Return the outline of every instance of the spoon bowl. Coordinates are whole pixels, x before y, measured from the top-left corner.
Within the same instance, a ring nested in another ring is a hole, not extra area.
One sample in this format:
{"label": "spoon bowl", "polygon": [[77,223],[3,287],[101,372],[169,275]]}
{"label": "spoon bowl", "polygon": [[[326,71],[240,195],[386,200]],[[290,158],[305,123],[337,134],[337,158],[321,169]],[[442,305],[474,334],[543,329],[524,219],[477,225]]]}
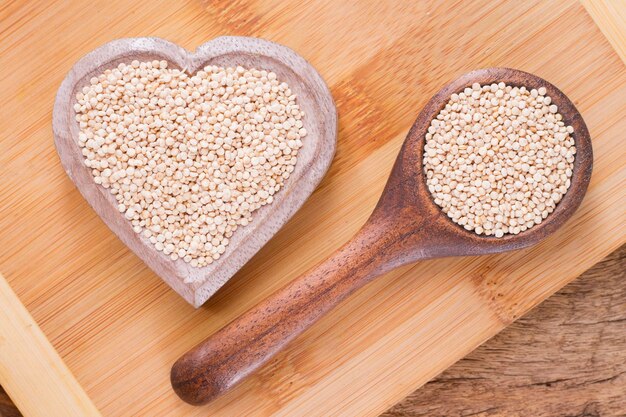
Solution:
{"label": "spoon bowl", "polygon": [[[384,191],[372,216],[368,222],[381,217],[395,217],[404,229],[413,231],[408,235],[403,234],[406,256],[408,262],[427,258],[451,256],[480,255],[509,251],[534,245],[554,232],[567,221],[579,206],[584,196],[591,176],[593,156],[590,136],[582,117],[568,97],[556,87],[536,75],[509,68],[487,68],[467,73],[445,86],[428,102],[419,115],[406,138]],[[573,135],[577,151],[570,186],[567,192],[551,214],[539,224],[516,235],[507,234],[499,238],[474,233],[453,222],[435,203],[427,186],[422,164],[426,133],[430,123],[444,107],[453,93],[457,93],[476,82],[482,85],[499,82],[514,86],[524,86],[530,89],[546,88],[547,94],[557,106],[565,124],[574,127]],[[423,246],[424,238],[429,242]]]}
{"label": "spoon bowl", "polygon": [[[173,390],[184,400],[195,405],[206,403],[232,387],[267,361],[288,343],[341,301],[374,278],[404,264],[430,258],[492,254],[523,248],[537,243],[561,227],[580,205],[590,180],[592,165],[591,141],[584,121],[572,102],[557,87],[534,75],[509,68],[488,68],[467,73],[444,87],[428,102],[409,131],[381,197],[370,218],[356,235],[328,258],[257,305],[182,356],[174,365],[171,372]],[[573,136],[577,150],[570,187],[553,212],[539,224],[516,235],[506,235],[500,238],[479,235],[453,222],[435,203],[427,187],[422,163],[425,135],[430,124],[452,95],[475,83],[489,84],[502,81],[508,85],[534,88],[545,87],[566,123],[574,128]]]}

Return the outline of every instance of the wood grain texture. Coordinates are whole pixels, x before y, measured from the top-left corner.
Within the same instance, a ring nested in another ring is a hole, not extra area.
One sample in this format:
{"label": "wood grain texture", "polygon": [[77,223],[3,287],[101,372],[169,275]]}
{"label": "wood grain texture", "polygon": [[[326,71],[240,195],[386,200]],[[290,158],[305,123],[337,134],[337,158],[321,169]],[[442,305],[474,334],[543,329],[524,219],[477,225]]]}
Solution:
{"label": "wood grain texture", "polygon": [[[626,369],[625,306],[622,300],[626,299],[626,246],[623,246],[533,310],[440,375],[384,413],[382,417],[461,416],[474,413],[479,416],[513,415],[534,417],[544,415],[556,417],[577,416],[605,416],[618,415],[626,409],[626,398],[622,395],[626,388]],[[17,417],[21,414],[0,386],[0,417]]]}
{"label": "wood grain texture", "polygon": [[[380,275],[408,263],[441,257],[483,255],[522,249],[542,241],[565,223],[580,205],[591,177],[593,157],[590,137],[582,117],[573,104],[560,90],[541,78],[525,72],[508,68],[488,68],[467,73],[442,88],[425,106],[418,116],[402,146],[384,190],[371,216],[357,234],[328,258],[257,305],[185,354],[174,364],[171,374],[172,386],[180,397],[191,404],[203,404],[224,393],[268,361],[289,343],[347,297]],[[576,155],[570,189],[547,219],[522,233],[497,238],[469,232],[451,220],[434,202],[423,171],[423,157],[425,136],[431,122],[448,103],[451,95],[475,84],[486,85],[501,82],[513,86],[524,86],[530,89],[546,88],[547,94],[557,106],[565,124],[574,128],[573,138],[576,144]]]}
{"label": "wood grain texture", "polygon": [[[210,1],[128,3],[122,0],[62,2],[4,2],[0,8],[0,61],[3,102],[0,114],[0,269],[103,415],[294,415],[377,415],[440,372],[622,244],[626,240],[623,184],[625,179],[623,137],[626,126],[626,68],[583,7],[575,1],[437,2],[361,2]],[[114,38],[157,35],[190,50],[222,34],[264,37],[288,46],[310,61],[329,84],[340,115],[337,154],[327,176],[298,213],[203,307],[195,311],[155,275],[109,231],[75,189],[61,167],[52,143],[51,111],[55,93],[68,70],[84,54]],[[585,199],[574,217],[558,232],[536,247],[513,253],[476,258],[433,260],[397,269],[365,287],[306,332],[253,377],[207,407],[194,408],[177,399],[169,384],[169,368],[181,354],[329,255],[358,230],[373,210],[415,114],[443,84],[473,69],[495,66],[515,67],[538,75],[564,90],[584,117],[594,142],[594,173]]]}
{"label": "wood grain texture", "polygon": [[0,274],[0,384],[10,395],[22,412],[28,416],[37,417],[57,416],[96,417],[100,414],[39,327],[11,289],[4,277]]}
{"label": "wood grain texture", "polygon": [[515,416],[524,417],[547,416],[557,417],[576,416],[623,416],[626,412],[626,304],[626,245],[622,247],[551,297],[539,306],[385,413],[381,417],[456,416]]}
{"label": "wood grain texture", "polygon": [[[319,183],[329,167],[335,152],[337,129],[337,117],[334,103],[327,86],[312,66],[290,49],[272,42],[248,37],[219,37],[201,45],[192,53],[168,41],[157,38],[128,38],[108,42],[80,59],[68,73],[57,93],[53,113],[53,127],[56,148],[64,168],[83,196],[107,225],[125,244],[169,285],[193,306],[199,307],[244,265],[297,211]],[[173,261],[165,254],[156,250],[148,238],[133,231],[131,224],[117,208],[118,202],[110,191],[95,183],[90,169],[85,165],[78,139],[80,129],[75,117],[76,94],[89,83],[91,78],[117,66],[121,62],[128,63],[134,60],[167,60],[172,68],[185,69],[191,75],[208,65],[262,69],[275,72],[281,82],[286,82],[297,97],[298,103],[305,115],[303,122],[308,133],[298,154],[298,162],[282,189],[274,197],[274,202],[254,212],[250,225],[237,227],[226,250],[218,260],[203,268],[194,268],[181,259]],[[185,278],[191,278],[194,282],[186,283]]]}
{"label": "wood grain texture", "polygon": [[0,385],[0,417],[21,417],[22,415],[8,395],[4,389]]}
{"label": "wood grain texture", "polygon": [[594,20],[597,25],[616,51],[624,63],[626,63],[626,0],[580,0],[587,11]]}

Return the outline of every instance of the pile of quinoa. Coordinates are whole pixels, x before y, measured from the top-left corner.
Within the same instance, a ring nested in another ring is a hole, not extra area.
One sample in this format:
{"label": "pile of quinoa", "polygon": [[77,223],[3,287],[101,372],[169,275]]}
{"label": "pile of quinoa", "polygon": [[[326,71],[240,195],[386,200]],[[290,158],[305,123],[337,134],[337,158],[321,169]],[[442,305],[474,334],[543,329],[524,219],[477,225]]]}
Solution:
{"label": "pile of quinoa", "polygon": [[91,79],[90,84],[77,93],[74,108],[80,128],[79,145],[96,182],[109,190],[117,200],[119,210],[131,223],[134,231],[142,234],[160,251],[174,260],[182,259],[194,267],[203,267],[218,259],[225,251],[231,237],[238,226],[247,226],[255,210],[270,203],[294,169],[306,130],[303,126],[303,114],[289,85],[278,80],[275,73],[253,69],[208,66],[193,75],[168,67],[167,61],[133,62],[119,66]]}
{"label": "pile of quinoa", "polygon": [[562,116],[544,88],[529,90],[525,87],[514,87],[503,83],[486,85],[475,84],[452,96],[446,105],[432,121],[426,134],[423,161],[428,188],[438,206],[456,223],[480,235],[502,237],[506,234],[518,234],[542,222],[551,213],[570,187],[573,165],[576,151],[572,127],[564,124]]}

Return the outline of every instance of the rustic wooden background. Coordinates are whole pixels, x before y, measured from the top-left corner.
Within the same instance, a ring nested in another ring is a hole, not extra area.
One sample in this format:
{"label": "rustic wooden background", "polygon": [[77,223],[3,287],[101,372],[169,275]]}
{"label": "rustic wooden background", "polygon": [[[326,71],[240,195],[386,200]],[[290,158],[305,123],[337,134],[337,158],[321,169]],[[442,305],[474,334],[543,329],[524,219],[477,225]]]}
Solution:
{"label": "rustic wooden background", "polygon": [[[626,244],[536,308],[439,376],[383,414],[382,417],[455,416],[518,416],[522,417],[551,416],[617,416],[626,414],[626,286]],[[0,386],[0,417],[17,417],[21,415]]]}
{"label": "rustic wooden background", "polygon": [[[626,9],[604,1],[516,1],[335,1],[233,0],[132,2],[128,0],[38,1],[4,1],[0,3],[0,82],[3,100],[0,118],[0,270],[90,396],[106,415],[206,415],[218,409],[225,415],[264,413],[338,415],[378,414],[460,358],[549,295],[626,242],[624,202],[624,149],[626,77],[624,35],[612,36],[612,18]],[[285,228],[201,310],[192,310],[120,243],[88,207],[62,170],[52,144],[50,124],[51,102],[62,78],[79,56],[113,38],[151,35],[164,37],[191,49],[212,37],[228,33],[264,37],[290,46],[311,61],[329,83],[340,112],[340,139],[336,158],[324,182]],[[466,71],[485,66],[511,66],[541,75],[563,89],[575,102],[591,130],[596,158],[591,187],[581,209],[559,234],[531,250],[491,257],[429,261],[388,274],[358,293],[295,342],[281,356],[230,395],[204,409],[186,407],[173,395],[167,379],[170,365],[180,354],[321,259],[351,236],[365,220],[377,200],[404,136],[424,102],[444,83]]]}
{"label": "rustic wooden background", "polygon": [[626,244],[533,310],[420,389],[386,412],[383,417],[449,416],[514,416],[521,417],[554,416],[565,417],[626,416]]}

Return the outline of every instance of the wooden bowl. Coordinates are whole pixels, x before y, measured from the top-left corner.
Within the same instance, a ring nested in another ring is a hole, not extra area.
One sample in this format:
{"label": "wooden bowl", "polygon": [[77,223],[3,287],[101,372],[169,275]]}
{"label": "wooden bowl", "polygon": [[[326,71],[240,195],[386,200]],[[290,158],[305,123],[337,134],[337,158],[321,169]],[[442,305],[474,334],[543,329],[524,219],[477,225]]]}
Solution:
{"label": "wooden bowl", "polygon": [[[53,114],[53,128],[56,148],[64,168],[83,196],[112,231],[140,258],[170,286],[192,305],[199,307],[241,268],[292,216],[310,195],[327,171],[335,152],[337,129],[336,109],[330,91],[320,76],[311,65],[289,48],[261,39],[241,37],[220,37],[202,45],[194,52],[190,52],[170,42],[157,38],[131,38],[112,41],[88,54],[75,64],[62,83],[57,93]],[[172,68],[184,69],[191,74],[208,65],[229,66],[262,69],[275,72],[279,79],[288,83],[305,115],[303,122],[307,132],[294,170],[282,189],[274,197],[274,202],[254,211],[251,223],[244,227],[239,226],[232,236],[224,254],[216,261],[206,267],[194,268],[182,260],[173,261],[161,252],[157,251],[148,239],[132,230],[131,224],[117,209],[117,201],[109,190],[95,183],[89,168],[84,165],[84,158],[78,145],[79,126],[73,109],[77,92],[89,83],[90,79],[121,63],[129,63],[135,60],[166,60]],[[196,281],[189,284],[183,281],[188,277]]]}

